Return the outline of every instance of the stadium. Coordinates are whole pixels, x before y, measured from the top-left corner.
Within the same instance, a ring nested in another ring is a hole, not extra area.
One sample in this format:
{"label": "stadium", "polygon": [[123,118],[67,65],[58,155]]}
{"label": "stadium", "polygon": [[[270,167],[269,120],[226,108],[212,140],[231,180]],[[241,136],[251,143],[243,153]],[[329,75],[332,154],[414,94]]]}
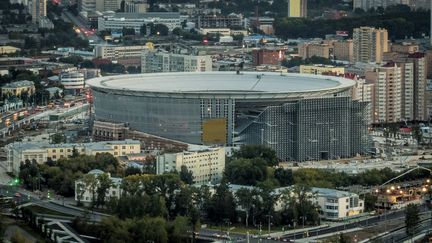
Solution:
{"label": "stadium", "polygon": [[194,73],[158,73],[114,76],[91,79],[86,82],[92,90],[96,120],[128,123],[131,129],[158,136],[193,144],[220,145],[261,144],[274,148],[280,159],[290,161],[319,160],[353,156],[366,151],[367,137],[366,103],[353,101],[350,94],[355,82],[344,78],[314,75],[249,72],[196,72]]}

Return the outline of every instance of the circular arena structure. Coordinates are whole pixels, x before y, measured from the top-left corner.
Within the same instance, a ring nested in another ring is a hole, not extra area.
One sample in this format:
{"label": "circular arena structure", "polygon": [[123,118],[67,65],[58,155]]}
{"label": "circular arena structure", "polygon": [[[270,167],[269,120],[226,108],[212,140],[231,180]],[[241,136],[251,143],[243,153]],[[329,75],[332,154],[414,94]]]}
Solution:
{"label": "circular arena structure", "polygon": [[[194,144],[225,145],[248,144],[261,144],[274,148],[281,159],[290,160],[329,159],[333,157],[347,157],[359,152],[364,135],[356,133],[366,131],[367,125],[365,110],[366,105],[360,102],[352,101],[350,93],[355,81],[338,77],[298,74],[286,74],[263,72],[195,72],[193,73],[155,73],[131,75],[123,75],[97,78],[86,81],[93,93],[95,116],[96,120],[127,123],[131,129],[166,138]],[[357,141],[352,141],[351,136],[358,137]]]}

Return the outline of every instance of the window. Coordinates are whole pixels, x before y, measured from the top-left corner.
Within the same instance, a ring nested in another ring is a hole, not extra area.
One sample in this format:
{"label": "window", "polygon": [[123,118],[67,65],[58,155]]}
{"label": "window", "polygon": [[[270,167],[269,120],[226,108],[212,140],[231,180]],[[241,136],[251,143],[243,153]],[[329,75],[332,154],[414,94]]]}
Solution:
{"label": "window", "polygon": [[53,149],[52,152],[55,153],[56,151],[56,149]]}
{"label": "window", "polygon": [[126,149],[126,146],[122,146],[122,149]]}
{"label": "window", "polygon": [[60,149],[60,152],[63,152],[63,149]]}

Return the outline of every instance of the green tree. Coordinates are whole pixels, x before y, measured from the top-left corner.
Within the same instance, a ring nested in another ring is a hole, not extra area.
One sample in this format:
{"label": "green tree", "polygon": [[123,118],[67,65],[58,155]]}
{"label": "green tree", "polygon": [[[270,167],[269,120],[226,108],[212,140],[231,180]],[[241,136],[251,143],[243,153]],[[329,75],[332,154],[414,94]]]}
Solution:
{"label": "green tree", "polygon": [[232,194],[229,190],[228,186],[224,181],[218,186],[216,188],[216,192],[212,197],[210,201],[210,205],[208,206],[207,213],[209,219],[217,223],[221,223],[228,219],[233,223],[236,219],[236,205],[235,200]]}
{"label": "green tree", "polygon": [[156,35],[165,36],[169,34],[169,30],[167,26],[163,24],[156,24],[153,26],[152,33],[154,35]]}
{"label": "green tree", "polygon": [[293,173],[291,169],[277,168],[274,172],[274,177],[279,183],[281,187],[289,186],[293,184],[294,182]]}
{"label": "green tree", "polygon": [[247,185],[251,185],[255,186],[259,182],[264,182],[267,178],[267,167],[266,163],[263,159],[258,157],[259,158],[248,159],[240,158],[229,162],[226,166],[225,173],[226,177],[231,183],[236,184]]}
{"label": "green tree", "polygon": [[236,193],[237,204],[244,210],[245,214],[245,224],[247,228],[249,224],[249,218],[250,210],[251,212],[253,206],[253,202],[251,199],[256,192],[250,189],[244,188],[240,188]]}
{"label": "green tree", "polygon": [[85,188],[90,190],[91,198],[91,206],[92,208],[96,205],[97,201],[97,190],[98,184],[97,177],[93,174],[85,174],[82,180],[85,185]]}
{"label": "green tree", "polygon": [[418,225],[420,220],[419,213],[419,209],[417,205],[413,204],[410,204],[406,207],[405,212],[405,217],[406,233],[411,236],[415,233],[415,229],[417,225]]}
{"label": "green tree", "polygon": [[187,233],[189,226],[188,227],[189,221],[190,220],[186,217],[181,216],[177,216],[173,222],[172,225],[172,232],[170,232],[170,237],[169,242],[178,243],[182,243],[185,238],[187,238]]}
{"label": "green tree", "polygon": [[234,153],[234,157],[237,158],[247,158],[245,159],[261,158],[266,162],[268,166],[274,166],[278,164],[278,159],[274,150],[268,147],[261,145],[243,145],[239,150]]}
{"label": "green tree", "polygon": [[66,138],[64,134],[62,133],[58,133],[51,135],[51,143],[54,144],[59,144],[64,143],[66,142]]}
{"label": "green tree", "polygon": [[179,175],[181,180],[185,183],[190,185],[193,184],[193,175],[192,171],[188,170],[186,166],[184,165],[182,165],[181,168]]}
{"label": "green tree", "polygon": [[106,202],[106,195],[108,191],[113,185],[112,181],[110,177],[107,173],[102,173],[97,176],[97,183],[98,183],[96,191],[97,193],[97,201],[96,205],[99,206],[104,206]]}

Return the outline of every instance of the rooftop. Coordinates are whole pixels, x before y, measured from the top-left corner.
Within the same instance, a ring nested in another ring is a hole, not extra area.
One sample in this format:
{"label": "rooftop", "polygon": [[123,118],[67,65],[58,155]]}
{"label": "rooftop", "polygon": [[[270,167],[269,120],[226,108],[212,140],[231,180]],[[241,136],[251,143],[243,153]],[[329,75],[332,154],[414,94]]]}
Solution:
{"label": "rooftop", "polygon": [[18,81],[5,84],[3,87],[8,88],[16,88],[21,87],[34,86],[34,82],[33,81],[23,80],[22,81]]}
{"label": "rooftop", "polygon": [[326,76],[302,74],[283,74],[272,72],[241,72],[239,75],[234,72],[194,72],[184,73],[157,73],[130,75],[122,75],[111,77],[105,77],[88,80],[87,84],[93,87],[115,90],[132,91],[140,91],[156,93],[189,94],[202,94],[209,93],[232,94],[279,94],[300,92],[310,92],[328,90],[334,90],[347,89],[353,86],[356,82],[343,78]]}
{"label": "rooftop", "polygon": [[135,19],[154,18],[180,18],[180,13],[178,12],[153,12],[139,13],[135,13],[117,12],[119,13],[114,13],[113,15],[109,15],[106,17],[122,18],[131,19]]}

